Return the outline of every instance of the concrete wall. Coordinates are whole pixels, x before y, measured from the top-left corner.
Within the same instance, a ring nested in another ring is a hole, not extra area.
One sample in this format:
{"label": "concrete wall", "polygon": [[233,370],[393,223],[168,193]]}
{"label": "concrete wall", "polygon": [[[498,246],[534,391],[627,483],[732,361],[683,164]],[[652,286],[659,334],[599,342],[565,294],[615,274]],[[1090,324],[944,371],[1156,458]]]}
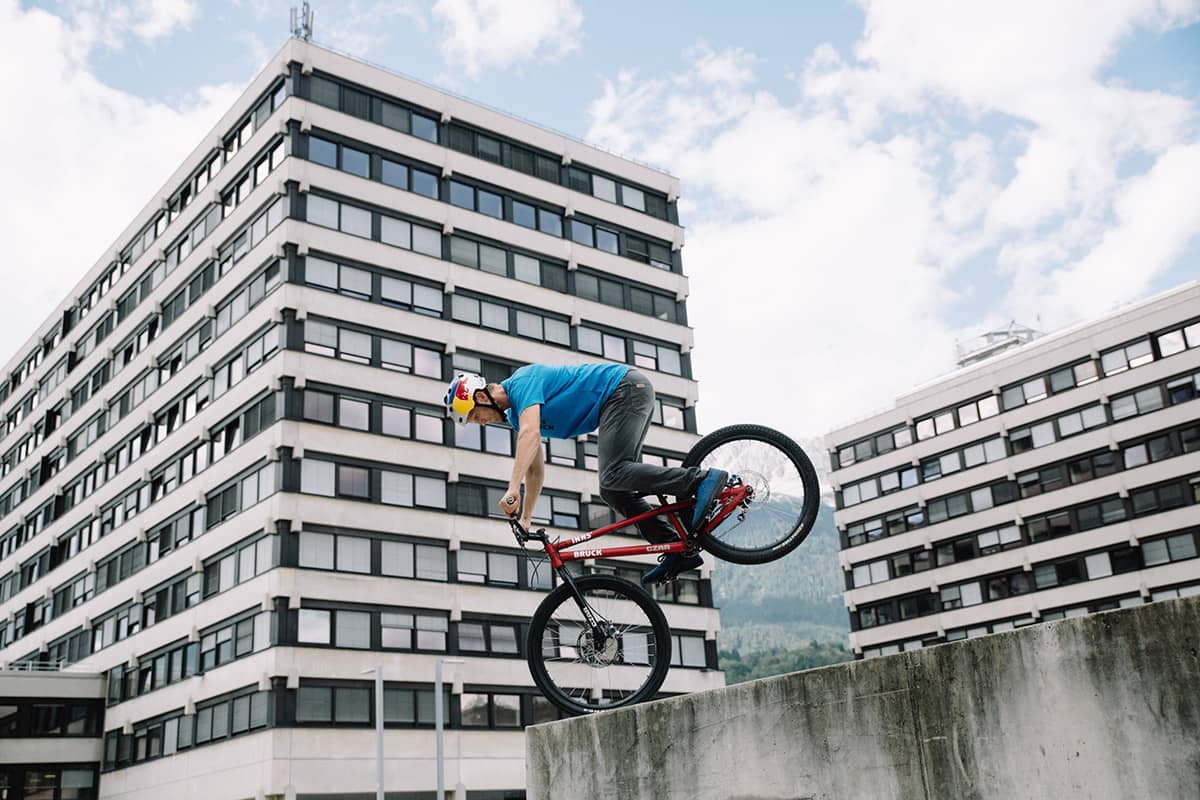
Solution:
{"label": "concrete wall", "polygon": [[771,800],[853,798],[1200,798],[1200,598],[1188,598],[1043,624],[948,645],[766,679],[611,712],[532,727],[526,732],[529,799],[568,798]]}

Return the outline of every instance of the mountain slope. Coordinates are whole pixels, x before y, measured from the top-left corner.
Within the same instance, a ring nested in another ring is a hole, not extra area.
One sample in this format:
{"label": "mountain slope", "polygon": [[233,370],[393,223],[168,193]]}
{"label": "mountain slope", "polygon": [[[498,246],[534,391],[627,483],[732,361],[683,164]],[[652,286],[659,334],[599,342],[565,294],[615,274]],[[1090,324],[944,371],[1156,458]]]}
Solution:
{"label": "mountain slope", "polygon": [[722,630],[718,641],[721,649],[747,652],[805,647],[811,641],[845,643],[848,630],[848,617],[842,599],[844,580],[837,558],[840,545],[831,507],[822,504],[812,531],[797,549],[782,559],[768,564],[742,566],[718,561],[713,573],[714,601],[721,610]]}

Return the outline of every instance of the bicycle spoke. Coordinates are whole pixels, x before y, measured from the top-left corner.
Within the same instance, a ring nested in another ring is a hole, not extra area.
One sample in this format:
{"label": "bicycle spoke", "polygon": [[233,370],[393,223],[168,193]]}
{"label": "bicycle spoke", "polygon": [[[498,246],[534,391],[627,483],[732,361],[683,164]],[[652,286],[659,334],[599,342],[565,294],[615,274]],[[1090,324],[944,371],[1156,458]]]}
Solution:
{"label": "bicycle spoke", "polygon": [[800,469],[784,451],[770,442],[746,439],[722,444],[705,456],[701,463],[701,467],[718,467],[731,473],[754,489],[754,494],[744,508],[735,509],[710,535],[739,550],[754,550],[769,547],[790,537],[799,524],[805,501],[804,485]]}
{"label": "bicycle spoke", "polygon": [[642,691],[652,679],[661,682],[660,655],[663,651],[657,639],[654,623],[629,592],[641,592],[631,585],[628,591],[618,592],[609,587],[594,584],[589,587],[577,581],[596,626],[587,623],[573,596],[566,596],[550,611],[538,643],[541,666],[553,687],[581,710],[595,710],[621,703]]}

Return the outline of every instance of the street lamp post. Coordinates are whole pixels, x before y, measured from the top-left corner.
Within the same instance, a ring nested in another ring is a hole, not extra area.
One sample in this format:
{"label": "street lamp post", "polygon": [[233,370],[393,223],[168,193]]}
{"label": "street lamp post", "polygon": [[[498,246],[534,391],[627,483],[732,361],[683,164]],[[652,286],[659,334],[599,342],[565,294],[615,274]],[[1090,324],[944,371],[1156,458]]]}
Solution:
{"label": "street lamp post", "polygon": [[444,713],[442,668],[444,663],[457,664],[466,663],[463,659],[438,657],[435,661],[435,699],[436,757],[437,785],[437,800],[445,800],[444,761]]}
{"label": "street lamp post", "polygon": [[384,698],[382,665],[378,665],[362,670],[362,674],[375,672],[375,719],[376,741],[376,800],[385,800],[383,748],[384,740]]}

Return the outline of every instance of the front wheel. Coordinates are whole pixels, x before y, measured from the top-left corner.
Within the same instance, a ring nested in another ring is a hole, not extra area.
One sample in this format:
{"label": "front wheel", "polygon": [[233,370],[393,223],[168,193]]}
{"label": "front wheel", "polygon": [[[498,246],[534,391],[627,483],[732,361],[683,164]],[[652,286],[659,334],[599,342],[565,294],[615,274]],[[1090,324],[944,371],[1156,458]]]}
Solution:
{"label": "front wheel", "polygon": [[552,703],[567,713],[579,715],[616,707],[632,705],[652,698],[664,681],[670,664],[671,648],[670,628],[661,609],[642,588],[610,575],[594,575],[575,578],[574,583],[596,624],[589,624],[571,587],[563,582],[541,602],[532,618],[527,641],[528,662],[535,683]]}
{"label": "front wheel", "polygon": [[743,424],[725,427],[709,434],[696,443],[684,459],[683,466],[715,467],[726,471],[754,489],[746,507],[736,509],[715,528],[698,534],[701,545],[721,559],[738,564],[758,564],[775,560],[794,550],[810,532],[818,513],[820,488],[815,470],[808,456],[792,439],[777,431],[760,425]]}

